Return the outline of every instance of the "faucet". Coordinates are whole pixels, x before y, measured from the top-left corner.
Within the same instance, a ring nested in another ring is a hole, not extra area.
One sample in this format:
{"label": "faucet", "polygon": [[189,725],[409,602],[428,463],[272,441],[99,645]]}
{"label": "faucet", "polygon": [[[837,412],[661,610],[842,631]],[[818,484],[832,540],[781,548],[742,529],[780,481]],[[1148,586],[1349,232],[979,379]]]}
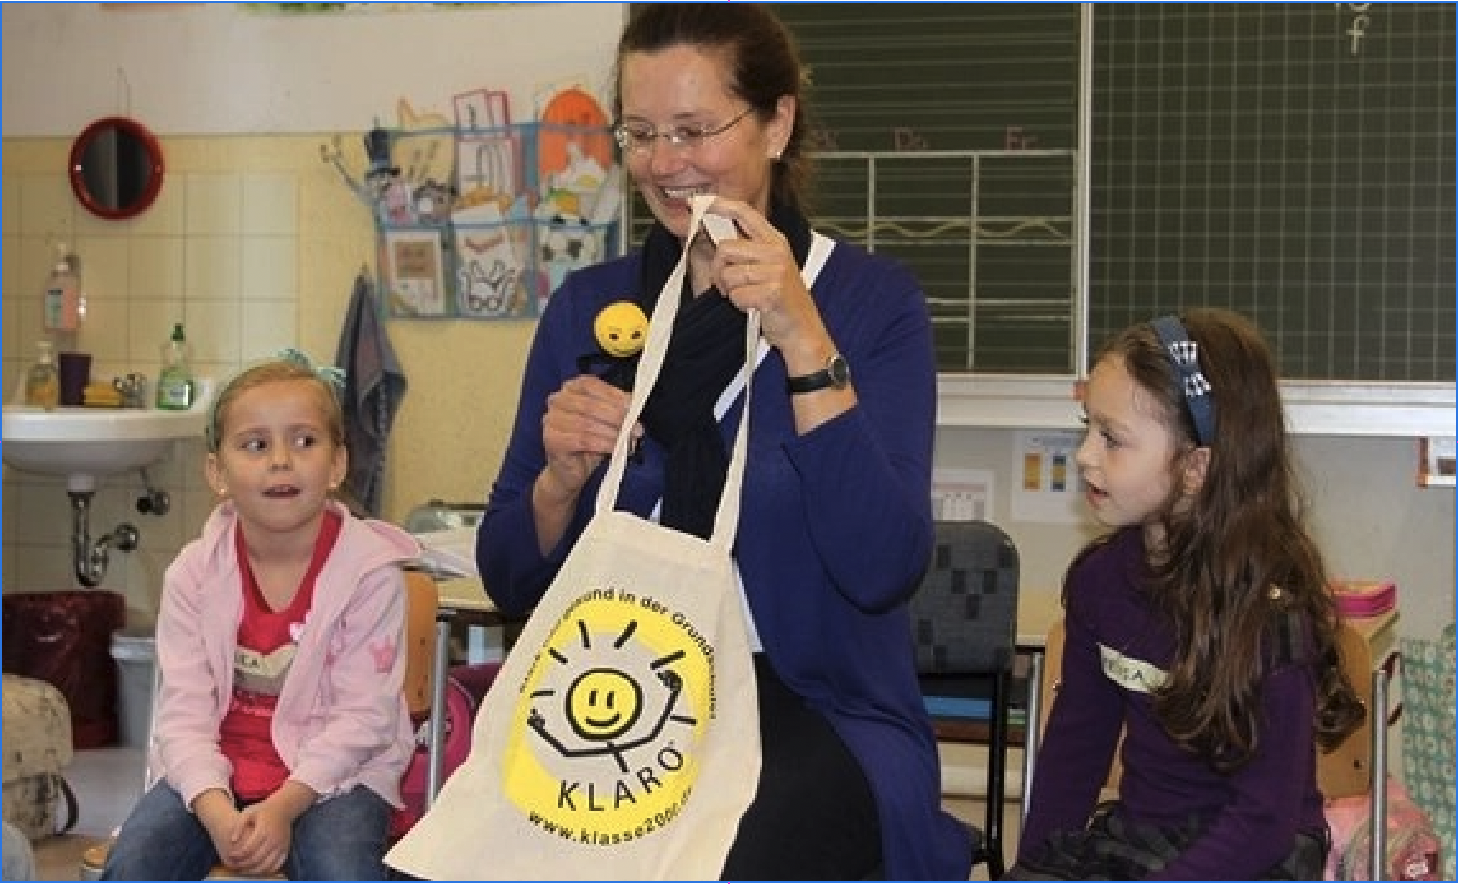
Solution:
{"label": "faucet", "polygon": [[136,408],[143,409],[147,407],[148,398],[147,394],[148,382],[145,375],[137,372],[127,374],[124,378],[113,379],[113,387],[122,395],[122,408]]}

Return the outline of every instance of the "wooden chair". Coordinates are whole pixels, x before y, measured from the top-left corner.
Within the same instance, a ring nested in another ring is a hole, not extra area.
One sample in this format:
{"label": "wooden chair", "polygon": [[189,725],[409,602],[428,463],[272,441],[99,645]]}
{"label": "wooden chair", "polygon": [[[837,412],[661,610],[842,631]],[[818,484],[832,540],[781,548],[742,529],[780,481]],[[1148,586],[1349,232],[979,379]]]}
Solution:
{"label": "wooden chair", "polygon": [[[1366,637],[1350,624],[1343,622],[1336,637],[1342,666],[1367,712],[1362,725],[1331,751],[1318,753],[1318,786],[1326,800],[1354,796],[1367,796],[1369,823],[1377,821],[1371,832],[1369,869],[1385,869],[1386,844],[1387,726],[1394,722],[1397,712],[1389,708],[1388,693],[1392,672],[1386,664],[1374,665],[1371,647]],[[1038,742],[1061,686],[1063,646],[1066,638],[1065,622],[1061,619],[1050,628],[1047,639],[1041,684],[1033,688],[1040,691],[1042,711],[1035,734],[1029,733],[1027,751],[1036,759]],[[1121,773],[1121,748],[1117,746],[1105,788],[1106,797],[1116,797]],[[1024,785],[1024,806],[1031,788],[1029,775]],[[1381,727],[1374,727],[1374,710],[1380,711]]]}
{"label": "wooden chair", "polygon": [[[434,580],[427,572],[407,570],[405,574],[406,598],[405,650],[406,662],[403,686],[403,692],[413,721],[422,721],[432,713],[434,666],[436,636],[437,588]],[[99,880],[115,836],[84,851],[78,879],[85,881]],[[220,864],[209,873],[206,880],[282,880],[281,874],[259,878],[238,873]],[[157,697],[155,681],[153,697]]]}
{"label": "wooden chair", "polygon": [[1000,878],[1004,871],[1003,814],[1019,583],[1019,557],[1011,538],[998,526],[982,521],[937,522],[934,559],[909,605],[921,688],[934,721],[985,721],[988,735],[988,774],[982,829],[970,826],[974,846],[971,865],[986,864],[990,879]]}

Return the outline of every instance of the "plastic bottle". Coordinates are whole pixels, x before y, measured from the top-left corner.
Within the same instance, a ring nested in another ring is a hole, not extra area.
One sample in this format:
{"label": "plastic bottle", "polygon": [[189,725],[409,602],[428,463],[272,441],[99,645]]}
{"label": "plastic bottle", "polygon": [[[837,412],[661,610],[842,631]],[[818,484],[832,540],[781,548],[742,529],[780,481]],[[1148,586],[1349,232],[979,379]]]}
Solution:
{"label": "plastic bottle", "polygon": [[59,400],[59,376],[51,341],[43,339],[37,343],[38,358],[28,370],[25,383],[25,404],[29,406],[41,407],[49,411],[57,407]]}
{"label": "plastic bottle", "polygon": [[171,336],[163,349],[163,364],[156,386],[156,407],[160,409],[177,410],[188,410],[193,402],[195,388],[183,323],[179,322],[174,325]]}
{"label": "plastic bottle", "polygon": [[67,251],[65,244],[58,244],[56,258],[46,283],[43,316],[44,328],[58,351],[72,351],[78,349],[79,337],[85,314],[85,301],[81,288],[79,257]]}

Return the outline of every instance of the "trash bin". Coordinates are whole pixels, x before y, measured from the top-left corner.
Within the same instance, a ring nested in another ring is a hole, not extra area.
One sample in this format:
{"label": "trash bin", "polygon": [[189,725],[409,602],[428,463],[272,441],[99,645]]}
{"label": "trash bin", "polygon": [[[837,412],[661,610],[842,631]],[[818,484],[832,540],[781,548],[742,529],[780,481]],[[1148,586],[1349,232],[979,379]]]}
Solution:
{"label": "trash bin", "polygon": [[155,662],[155,636],[150,632],[119,630],[112,635],[111,654],[117,664],[119,689],[118,700],[121,745],[129,747],[145,747],[148,741],[152,709]]}
{"label": "trash bin", "polygon": [[49,682],[61,691],[69,706],[72,719],[73,748],[86,749],[114,744],[117,736],[117,668],[108,650],[111,634],[125,622],[125,598],[119,593],[103,590],[61,590],[50,592],[8,592],[3,595],[3,671]]}

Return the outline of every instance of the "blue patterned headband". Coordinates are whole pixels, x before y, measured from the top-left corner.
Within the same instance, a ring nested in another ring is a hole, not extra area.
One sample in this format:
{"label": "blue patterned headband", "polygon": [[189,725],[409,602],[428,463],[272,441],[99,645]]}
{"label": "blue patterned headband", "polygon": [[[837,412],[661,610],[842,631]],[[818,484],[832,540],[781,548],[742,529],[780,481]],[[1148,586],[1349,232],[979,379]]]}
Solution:
{"label": "blue patterned headband", "polygon": [[1199,445],[1208,446],[1214,440],[1215,426],[1215,409],[1211,386],[1199,367],[1197,344],[1190,337],[1182,322],[1176,316],[1164,316],[1150,322],[1170,360],[1196,431],[1196,440]]}
{"label": "blue patterned headband", "polygon": [[[303,351],[290,347],[279,351],[275,358],[266,362],[281,361],[306,369],[319,377],[338,399],[342,400],[344,395],[346,374],[343,369],[330,365],[316,365]],[[210,402],[208,420],[205,429],[205,440],[208,451],[216,451],[219,444],[219,405],[224,397],[221,393]],[[239,372],[224,386],[223,391],[227,390],[244,372]]]}

